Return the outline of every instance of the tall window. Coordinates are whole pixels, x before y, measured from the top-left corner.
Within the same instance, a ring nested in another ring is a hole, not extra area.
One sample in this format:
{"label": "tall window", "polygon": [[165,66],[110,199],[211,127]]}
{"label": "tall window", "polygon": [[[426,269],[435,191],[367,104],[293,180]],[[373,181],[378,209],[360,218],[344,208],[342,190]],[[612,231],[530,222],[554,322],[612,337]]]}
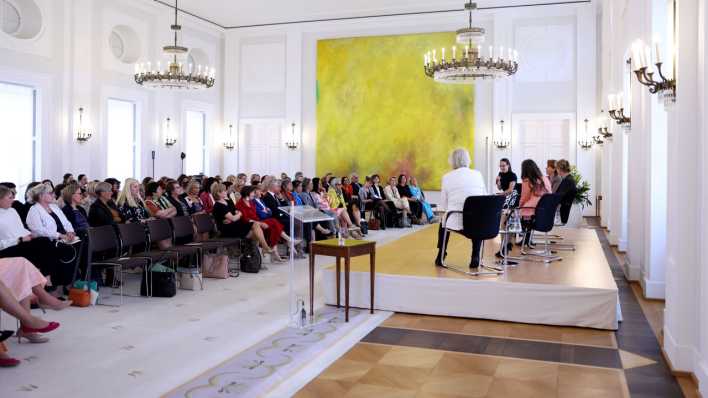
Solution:
{"label": "tall window", "polygon": [[14,182],[18,187],[18,192],[24,192],[25,187],[28,183],[38,179],[37,165],[36,126],[36,90],[32,87],[21,85],[0,82],[0,159],[3,159],[4,167],[0,167],[0,180]]}
{"label": "tall window", "polygon": [[136,157],[137,148],[136,106],[134,102],[116,99],[108,99],[107,106],[107,132],[108,138],[107,171],[108,177],[116,178],[121,181],[129,177],[138,178],[137,171],[137,155]]}
{"label": "tall window", "polygon": [[206,172],[206,130],[205,113],[193,111],[186,111],[185,135],[185,139],[186,166],[185,174],[194,175]]}

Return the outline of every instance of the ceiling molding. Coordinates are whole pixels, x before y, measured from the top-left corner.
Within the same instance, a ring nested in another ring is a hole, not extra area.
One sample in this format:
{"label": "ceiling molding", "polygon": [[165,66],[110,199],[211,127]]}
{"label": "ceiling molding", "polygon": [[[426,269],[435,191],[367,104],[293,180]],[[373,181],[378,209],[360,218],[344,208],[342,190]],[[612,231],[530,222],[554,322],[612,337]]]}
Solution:
{"label": "ceiling molding", "polygon": [[[209,19],[178,7],[180,12],[210,24],[224,30],[231,30],[275,26],[324,22],[329,22],[379,18],[385,18],[406,16],[427,15],[460,12],[464,12],[465,8],[457,9],[450,9],[410,12],[378,14],[344,17],[338,17],[303,20],[298,20],[245,25],[225,26]],[[480,7],[477,10],[492,10],[550,6],[572,5],[592,3],[592,0],[571,0],[567,1],[545,2],[534,3]],[[153,0],[153,1],[174,10],[174,6],[162,0]]]}

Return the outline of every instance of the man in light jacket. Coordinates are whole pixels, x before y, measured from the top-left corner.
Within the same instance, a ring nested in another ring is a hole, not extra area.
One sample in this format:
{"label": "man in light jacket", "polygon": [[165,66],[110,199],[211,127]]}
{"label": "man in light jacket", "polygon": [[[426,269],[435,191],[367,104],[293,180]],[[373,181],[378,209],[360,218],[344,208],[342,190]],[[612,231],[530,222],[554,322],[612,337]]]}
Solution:
{"label": "man in light jacket", "polygon": [[[469,152],[463,148],[457,148],[451,154],[449,160],[450,166],[454,169],[442,177],[441,190],[441,206],[446,212],[453,211],[462,211],[466,198],[470,196],[486,195],[487,191],[482,174],[478,171],[470,168],[471,160]],[[454,231],[459,231],[463,230],[462,214],[453,214],[449,218],[445,217],[440,225],[438,237],[438,253],[435,262],[436,266],[442,266],[442,260],[448,253],[442,253],[444,234],[444,228]],[[469,268],[478,268],[480,263],[481,240],[472,240],[472,253]],[[449,232],[447,237],[449,241]]]}

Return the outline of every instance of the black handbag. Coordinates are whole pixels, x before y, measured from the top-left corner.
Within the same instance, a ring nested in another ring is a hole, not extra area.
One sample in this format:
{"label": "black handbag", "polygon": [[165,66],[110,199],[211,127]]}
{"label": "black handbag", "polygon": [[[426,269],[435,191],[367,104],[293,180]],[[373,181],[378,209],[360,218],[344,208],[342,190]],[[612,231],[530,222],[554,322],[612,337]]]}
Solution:
{"label": "black handbag", "polygon": [[262,258],[260,252],[256,243],[249,239],[241,240],[241,254],[239,258],[239,267],[242,272],[251,273],[257,273],[260,271],[262,263]]}
{"label": "black handbag", "polygon": [[[176,272],[160,272],[150,271],[148,274],[147,283],[150,283],[152,297],[173,297],[177,294]],[[141,296],[148,296],[145,275],[143,275],[140,292]]]}
{"label": "black handbag", "polygon": [[368,234],[368,230],[369,230],[368,226],[368,222],[364,220],[361,220],[360,223],[360,227],[361,233],[365,235]]}

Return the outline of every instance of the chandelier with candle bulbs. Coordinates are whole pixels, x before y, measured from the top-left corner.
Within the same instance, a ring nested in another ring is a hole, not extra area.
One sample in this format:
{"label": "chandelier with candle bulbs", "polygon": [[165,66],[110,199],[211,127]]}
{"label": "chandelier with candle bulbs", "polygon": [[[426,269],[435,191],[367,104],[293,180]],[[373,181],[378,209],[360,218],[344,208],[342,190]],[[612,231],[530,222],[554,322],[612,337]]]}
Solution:
{"label": "chandelier with candle bulbs", "polygon": [[187,47],[178,45],[178,32],[181,31],[181,25],[177,24],[178,8],[177,0],[175,0],[174,15],[174,24],[170,26],[174,33],[174,43],[163,47],[163,52],[169,58],[165,63],[159,61],[155,63],[151,62],[135,64],[135,82],[140,85],[152,88],[163,88],[193,90],[203,89],[212,87],[215,82],[215,69],[205,65],[195,65],[191,64],[185,65],[180,59],[185,57],[189,50]]}
{"label": "chandelier with candle bulbs", "polygon": [[456,31],[456,43],[460,46],[453,45],[449,52],[444,47],[439,50],[433,49],[424,54],[424,70],[426,75],[439,83],[470,84],[477,80],[501,78],[510,76],[516,73],[518,69],[518,54],[516,50],[509,48],[505,50],[503,46],[496,48],[492,45],[485,45],[485,29],[472,26],[472,11],[477,9],[477,4],[471,1],[465,5],[465,9],[469,11],[469,27]]}

